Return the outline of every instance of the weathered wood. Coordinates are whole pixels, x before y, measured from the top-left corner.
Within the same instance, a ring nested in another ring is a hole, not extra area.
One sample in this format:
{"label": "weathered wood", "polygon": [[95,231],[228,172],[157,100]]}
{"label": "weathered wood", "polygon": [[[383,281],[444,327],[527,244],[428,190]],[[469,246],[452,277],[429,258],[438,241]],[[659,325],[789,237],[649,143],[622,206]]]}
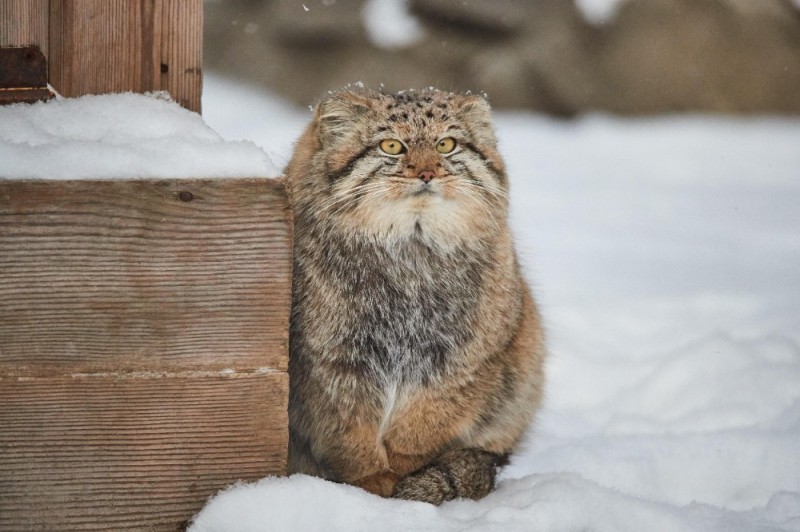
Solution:
{"label": "weathered wood", "polygon": [[48,52],[48,12],[49,0],[0,0],[0,46],[20,46],[37,45],[46,56]]}
{"label": "weathered wood", "polygon": [[0,371],[21,376],[77,372],[163,370],[183,369],[189,359],[195,368],[215,371],[230,367],[267,367],[286,370],[291,246],[283,187],[271,180],[90,181],[0,181]]}
{"label": "weathered wood", "polygon": [[285,474],[287,374],[282,372],[208,376],[174,375],[155,377],[133,375],[114,377],[96,376],[0,380],[0,530],[95,530],[152,529],[175,530],[201,508],[209,496],[238,480],[254,480],[269,474]]}
{"label": "weathered wood", "polygon": [[47,71],[45,58],[38,46],[26,46],[24,47],[0,47],[0,90],[20,88],[26,89],[41,88],[47,88]]}
{"label": "weathered wood", "polygon": [[27,46],[25,47],[0,47],[0,105],[22,102],[31,103],[42,100],[48,100],[55,96],[47,88],[47,76],[46,61],[42,53],[37,46]]}
{"label": "weathered wood", "polygon": [[143,33],[150,29],[142,21],[142,2],[123,0],[51,0],[50,5],[50,82],[63,96],[72,97],[81,95],[129,91],[142,92],[147,89],[142,85],[142,70],[143,58],[150,52],[142,47]]}
{"label": "weathered wood", "polygon": [[202,74],[202,46],[203,14],[201,2],[188,2],[184,0],[162,0],[163,5],[162,16],[162,26],[158,34],[162,36],[161,41],[160,81],[159,88],[167,91],[184,107],[200,112],[201,108]]}
{"label": "weathered wood", "polygon": [[180,104],[199,113],[202,81],[202,0],[51,0],[49,4],[49,45],[50,83],[64,96],[72,97],[82,95],[130,91],[139,92],[167,90]]}
{"label": "weathered wood", "polygon": [[291,270],[291,224],[285,191],[278,181],[258,179],[223,180],[0,181],[0,530],[47,528],[84,529],[173,528],[200,508],[207,496],[234,481],[284,473],[287,437],[288,346]]}
{"label": "weathered wood", "polygon": [[21,102],[32,102],[49,99],[53,96],[47,87],[46,55],[48,50],[48,10],[49,0],[0,0],[0,105]]}
{"label": "weathered wood", "polygon": [[142,92],[165,90],[184,107],[200,112],[202,84],[202,43],[203,11],[202,0],[0,0],[0,46],[38,45],[47,58],[49,66],[49,81],[63,96],[74,97],[83,95],[131,91]]}

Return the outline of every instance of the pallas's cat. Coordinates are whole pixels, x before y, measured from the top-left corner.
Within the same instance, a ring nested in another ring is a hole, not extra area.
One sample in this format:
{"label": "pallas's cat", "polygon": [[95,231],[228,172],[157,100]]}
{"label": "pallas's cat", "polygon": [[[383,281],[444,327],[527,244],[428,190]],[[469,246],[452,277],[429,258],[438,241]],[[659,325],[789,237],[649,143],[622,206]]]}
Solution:
{"label": "pallas's cat", "polygon": [[352,484],[381,495],[438,503],[460,497],[478,499],[492,490],[497,468],[514,448],[539,406],[543,385],[543,339],[538,314],[516,258],[507,219],[508,182],[492,128],[489,105],[483,97],[426,90],[389,95],[361,89],[333,93],[318,105],[313,120],[299,141],[286,172],[295,221],[293,292],[290,337],[289,470]]}

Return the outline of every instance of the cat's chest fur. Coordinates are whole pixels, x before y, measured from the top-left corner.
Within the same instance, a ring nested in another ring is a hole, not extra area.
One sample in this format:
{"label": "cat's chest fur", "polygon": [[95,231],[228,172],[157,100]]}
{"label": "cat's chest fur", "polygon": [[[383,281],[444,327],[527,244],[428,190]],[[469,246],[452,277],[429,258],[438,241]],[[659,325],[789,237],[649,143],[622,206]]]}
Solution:
{"label": "cat's chest fur", "polygon": [[370,375],[381,375],[383,382],[424,383],[442,374],[453,361],[459,350],[472,338],[470,323],[474,320],[485,267],[475,254],[456,250],[444,251],[435,249],[418,240],[411,240],[391,245],[362,241],[343,242],[327,248],[325,260],[331,283],[347,303],[339,312],[336,328],[337,343],[341,346],[343,355],[361,363]]}

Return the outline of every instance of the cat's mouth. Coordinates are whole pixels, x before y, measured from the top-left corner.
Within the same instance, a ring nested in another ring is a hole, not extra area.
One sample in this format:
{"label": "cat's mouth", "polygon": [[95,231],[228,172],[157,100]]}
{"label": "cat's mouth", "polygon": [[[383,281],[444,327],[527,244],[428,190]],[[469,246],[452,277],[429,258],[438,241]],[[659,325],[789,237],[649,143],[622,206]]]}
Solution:
{"label": "cat's mouth", "polygon": [[413,197],[437,196],[441,194],[437,187],[430,183],[419,183],[421,184],[414,189],[408,194]]}
{"label": "cat's mouth", "polygon": [[423,187],[419,189],[418,189],[410,194],[414,197],[428,196],[432,196],[439,195],[435,191],[428,187]]}

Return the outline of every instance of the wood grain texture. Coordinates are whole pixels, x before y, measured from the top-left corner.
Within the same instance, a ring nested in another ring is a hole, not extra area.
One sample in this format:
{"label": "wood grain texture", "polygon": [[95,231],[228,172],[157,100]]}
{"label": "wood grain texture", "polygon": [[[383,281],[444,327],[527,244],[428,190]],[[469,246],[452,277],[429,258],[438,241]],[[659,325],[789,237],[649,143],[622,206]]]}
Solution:
{"label": "wood grain texture", "polygon": [[197,377],[66,377],[23,380],[3,378],[0,387],[0,530],[176,530],[201,508],[209,496],[238,480],[254,480],[270,474],[285,474],[285,451],[288,439],[286,410],[288,377],[284,372],[257,374]]}
{"label": "wood grain texture", "polygon": [[291,219],[282,182],[262,179],[228,179],[222,180],[0,181],[0,530],[67,529],[71,530],[176,529],[200,508],[208,496],[235,481],[285,473],[288,432],[288,325],[291,296]]}
{"label": "wood grain texture", "polygon": [[65,96],[72,97],[83,95],[130,91],[139,92],[167,90],[178,103],[199,113],[202,84],[202,0],[51,0],[49,16],[49,47],[50,83]]}
{"label": "wood grain texture", "polygon": [[[214,371],[238,367],[286,369],[291,275],[291,234],[283,185],[272,180],[240,180],[108,181],[66,181],[62,182],[0,181],[0,372],[22,376],[62,375],[66,372],[181,371],[190,360],[193,369]],[[181,201],[181,195],[191,195],[191,201]]]}
{"label": "wood grain texture", "polygon": [[160,30],[161,40],[161,76],[159,88],[167,91],[184,107],[199,112],[201,111],[202,73],[202,44],[203,16],[202,3],[198,1],[174,0],[163,0],[162,23]]}
{"label": "wood grain texture", "polygon": [[118,0],[51,0],[50,5],[50,52],[48,57],[50,65],[50,82],[63,96],[74,97],[86,94],[96,94],[129,91],[142,92],[146,89],[142,84],[142,70],[143,58],[148,52],[142,48],[143,32],[148,29],[142,22],[142,3],[138,1]]}
{"label": "wood grain texture", "polygon": [[49,0],[0,0],[0,46],[16,46],[37,45],[47,57],[48,51],[48,12]]}

